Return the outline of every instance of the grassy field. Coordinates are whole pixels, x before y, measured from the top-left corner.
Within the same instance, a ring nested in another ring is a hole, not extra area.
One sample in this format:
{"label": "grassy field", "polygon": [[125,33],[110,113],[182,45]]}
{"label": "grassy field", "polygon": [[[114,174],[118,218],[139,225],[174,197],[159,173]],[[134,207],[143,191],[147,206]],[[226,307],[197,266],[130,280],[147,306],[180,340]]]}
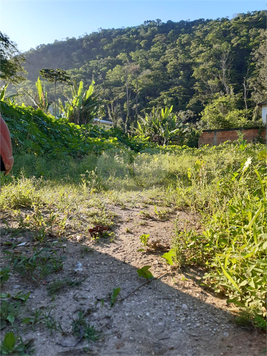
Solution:
{"label": "grassy field", "polygon": [[[266,329],[266,278],[267,266],[266,257],[267,241],[266,218],[266,186],[267,182],[266,165],[267,150],[262,144],[252,145],[241,141],[234,144],[226,143],[218,147],[195,149],[190,148],[167,150],[146,149],[138,153],[120,148],[109,149],[100,154],[91,154],[79,159],[67,156],[63,159],[41,157],[31,154],[15,155],[15,165],[12,175],[5,177],[1,175],[0,209],[5,228],[16,234],[20,231],[30,231],[33,242],[38,242],[35,258],[38,263],[16,256],[12,252],[12,245],[6,253],[6,264],[1,270],[1,283],[6,283],[13,272],[28,273],[37,280],[44,275],[56,272],[62,263],[55,252],[53,262],[43,252],[39,254],[46,244],[47,235],[51,234],[60,241],[67,237],[68,228],[84,233],[95,226],[112,226],[115,217],[106,208],[106,204],[114,204],[123,207],[126,202],[137,205],[140,200],[149,202],[154,201],[163,208],[159,213],[164,213],[164,208],[193,211],[201,216],[201,230],[192,228],[180,231],[177,227],[170,252],[176,268],[190,265],[200,266],[206,270],[204,284],[219,294],[226,295],[230,303],[234,303],[240,310],[239,323],[249,322],[262,329]],[[2,313],[0,318],[6,323],[10,323],[10,318]],[[11,229],[9,225],[11,221],[17,221],[17,229]],[[88,222],[86,226],[80,222],[84,217]],[[117,238],[111,233],[109,238]]]}

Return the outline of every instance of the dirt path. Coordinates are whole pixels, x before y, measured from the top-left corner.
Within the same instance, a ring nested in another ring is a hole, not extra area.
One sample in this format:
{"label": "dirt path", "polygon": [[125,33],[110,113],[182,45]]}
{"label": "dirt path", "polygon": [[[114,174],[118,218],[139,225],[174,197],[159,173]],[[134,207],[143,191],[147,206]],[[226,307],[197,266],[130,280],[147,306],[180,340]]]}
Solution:
{"label": "dirt path", "polygon": [[[109,208],[117,213],[114,242],[101,238],[97,242],[77,233],[71,234],[66,242],[62,254],[66,257],[62,271],[48,276],[37,285],[30,285],[32,292],[27,302],[28,312],[37,310],[50,311],[51,319],[59,323],[64,332],[63,334],[51,326],[50,330],[42,323],[36,323],[33,328],[21,326],[20,334],[24,340],[34,339],[36,356],[117,355],[146,355],[215,356],[219,355],[230,356],[257,356],[264,355],[265,343],[265,336],[256,331],[243,329],[234,325],[225,300],[217,298],[199,286],[202,271],[171,269],[161,256],[169,247],[174,231],[174,222],[177,216],[177,212],[169,214],[166,220],[157,218],[153,210],[153,206],[148,206],[145,212],[138,208],[123,209],[114,206]],[[101,332],[99,341],[89,342],[83,337],[85,331],[81,328],[81,336],[70,336],[72,321],[79,317],[80,312],[84,320]],[[2,292],[14,293],[19,290],[27,294],[30,284],[16,275],[3,285]],[[48,294],[48,287],[56,280],[65,279],[84,280],[79,286],[62,289],[53,296]],[[159,240],[161,247],[144,252],[137,251],[142,248],[140,241],[141,234],[150,234],[150,242]],[[28,249],[30,240],[26,234],[11,238],[9,233],[3,233],[1,242],[3,246],[5,242],[14,239],[27,243],[17,248]],[[182,227],[186,223],[197,224],[196,217],[184,212],[178,212],[178,224]],[[138,276],[137,269],[147,265],[151,266],[150,270],[155,278],[148,283],[144,278]],[[118,288],[122,288],[112,307],[110,302],[112,290]]]}

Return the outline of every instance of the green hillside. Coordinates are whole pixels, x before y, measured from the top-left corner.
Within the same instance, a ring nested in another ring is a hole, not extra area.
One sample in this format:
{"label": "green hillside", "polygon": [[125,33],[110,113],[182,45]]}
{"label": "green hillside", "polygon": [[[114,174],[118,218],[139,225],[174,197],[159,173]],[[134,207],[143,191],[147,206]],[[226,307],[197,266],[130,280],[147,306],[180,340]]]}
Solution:
{"label": "green hillside", "polygon": [[[24,54],[26,59],[24,66],[28,73],[28,81],[22,85],[33,89],[41,68],[65,69],[78,82],[82,79],[86,86],[95,81],[95,91],[101,95],[105,112],[102,116],[116,120],[128,121],[128,125],[135,124],[139,115],[149,111],[154,107],[173,107],[174,112],[181,112],[182,118],[188,118],[194,121],[200,118],[202,110],[217,97],[234,93],[236,100],[236,109],[247,110],[246,117],[251,120],[257,114],[255,105],[266,97],[266,52],[263,47],[266,40],[266,11],[256,11],[245,14],[240,14],[233,19],[223,18],[212,20],[201,19],[193,21],[167,22],[163,23],[159,20],[146,22],[140,26],[117,29],[107,29],[77,38],[68,38],[63,41],[56,41],[52,44],[42,45]],[[50,98],[54,99],[53,84],[46,83]],[[66,90],[66,86],[59,85],[58,92],[59,97]]]}

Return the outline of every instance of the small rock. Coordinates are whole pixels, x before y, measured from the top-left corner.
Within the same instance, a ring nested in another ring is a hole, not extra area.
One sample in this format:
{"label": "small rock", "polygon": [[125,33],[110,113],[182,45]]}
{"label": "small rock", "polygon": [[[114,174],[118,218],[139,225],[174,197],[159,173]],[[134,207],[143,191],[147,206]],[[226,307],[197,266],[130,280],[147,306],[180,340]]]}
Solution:
{"label": "small rock", "polygon": [[182,309],[188,309],[188,308],[186,304],[182,304]]}
{"label": "small rock", "polygon": [[223,334],[225,337],[229,337],[229,333],[228,332],[224,332]]}
{"label": "small rock", "polygon": [[15,247],[19,247],[27,245],[26,244],[26,242],[23,242],[19,244]]}
{"label": "small rock", "polygon": [[82,263],[78,262],[77,263],[74,271],[76,272],[80,272],[83,271],[82,267]]}

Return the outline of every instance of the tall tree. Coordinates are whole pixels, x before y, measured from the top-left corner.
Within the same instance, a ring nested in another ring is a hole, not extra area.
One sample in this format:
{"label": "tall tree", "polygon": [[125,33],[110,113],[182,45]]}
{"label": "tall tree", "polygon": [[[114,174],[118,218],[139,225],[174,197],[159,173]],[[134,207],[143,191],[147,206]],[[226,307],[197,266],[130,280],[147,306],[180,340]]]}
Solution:
{"label": "tall tree", "polygon": [[71,78],[70,77],[65,70],[57,68],[56,70],[52,69],[41,69],[40,72],[41,76],[46,79],[50,82],[54,83],[54,96],[55,94],[54,103],[54,107],[55,113],[54,113],[56,116],[56,107],[57,109],[56,100],[56,90],[57,82],[69,84],[69,85],[72,84]]}
{"label": "tall tree", "polygon": [[0,32],[0,79],[6,82],[18,83],[25,79],[21,74],[23,72],[25,73],[22,66],[22,63],[25,59],[20,53],[13,42],[9,38],[7,35]]}

